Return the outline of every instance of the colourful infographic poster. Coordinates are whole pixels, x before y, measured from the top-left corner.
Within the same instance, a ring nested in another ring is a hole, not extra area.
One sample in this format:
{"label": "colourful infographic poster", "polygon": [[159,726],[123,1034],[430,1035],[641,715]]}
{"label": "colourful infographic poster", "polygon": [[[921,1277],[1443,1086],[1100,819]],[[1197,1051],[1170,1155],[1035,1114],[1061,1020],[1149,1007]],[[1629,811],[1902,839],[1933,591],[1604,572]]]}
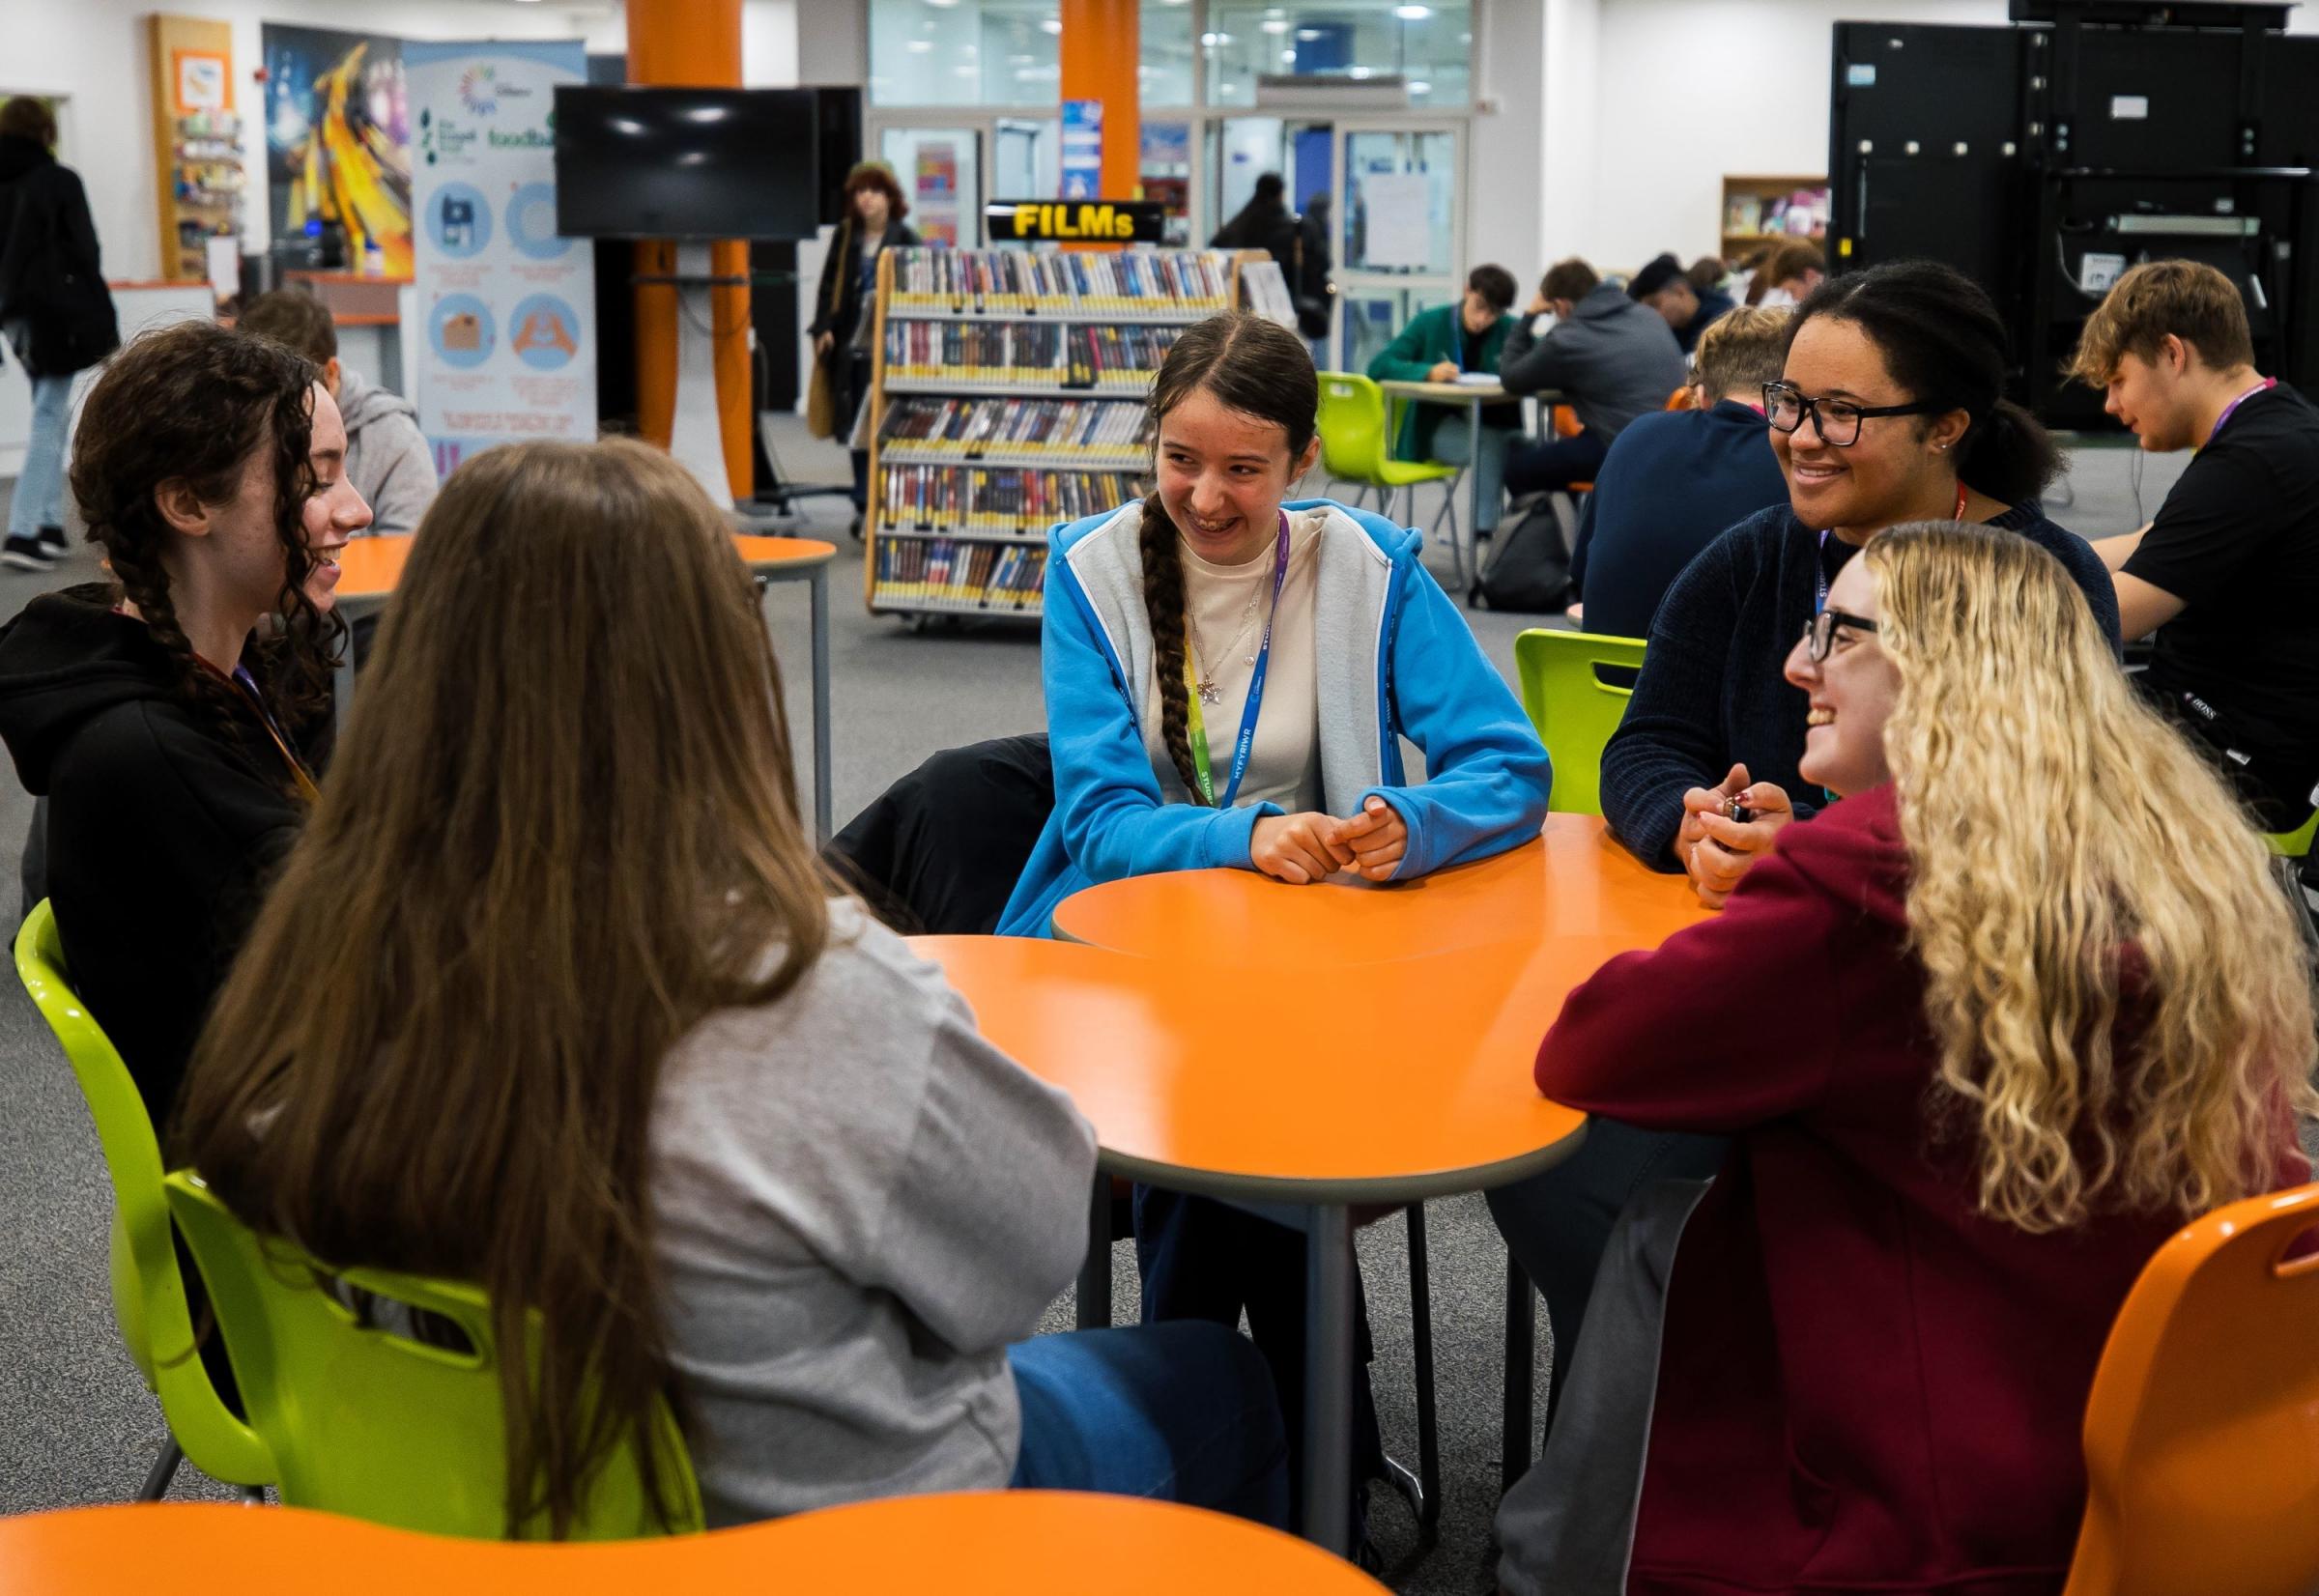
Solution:
{"label": "colourful infographic poster", "polygon": [[415,297],[421,328],[417,401],[421,427],[434,444],[438,471],[446,475],[468,456],[502,442],[544,438],[592,442],[597,427],[592,258],[589,243],[557,235],[553,115],[555,86],[587,80],[584,45],[574,41],[544,43],[410,43],[404,46],[414,118],[415,197],[417,214]]}

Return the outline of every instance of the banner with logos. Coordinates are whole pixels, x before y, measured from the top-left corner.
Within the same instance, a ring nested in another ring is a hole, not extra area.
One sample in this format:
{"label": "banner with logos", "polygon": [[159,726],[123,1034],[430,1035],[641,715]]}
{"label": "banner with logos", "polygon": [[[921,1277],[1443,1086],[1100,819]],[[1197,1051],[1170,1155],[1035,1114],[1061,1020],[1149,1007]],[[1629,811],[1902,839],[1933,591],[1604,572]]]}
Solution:
{"label": "banner with logos", "polygon": [[554,87],[587,81],[584,44],[572,41],[546,43],[405,43],[403,57],[412,112],[418,372],[416,399],[421,427],[433,445],[439,473],[446,474],[468,456],[500,443],[543,438],[591,442],[597,434],[592,247],[557,235],[553,120]]}

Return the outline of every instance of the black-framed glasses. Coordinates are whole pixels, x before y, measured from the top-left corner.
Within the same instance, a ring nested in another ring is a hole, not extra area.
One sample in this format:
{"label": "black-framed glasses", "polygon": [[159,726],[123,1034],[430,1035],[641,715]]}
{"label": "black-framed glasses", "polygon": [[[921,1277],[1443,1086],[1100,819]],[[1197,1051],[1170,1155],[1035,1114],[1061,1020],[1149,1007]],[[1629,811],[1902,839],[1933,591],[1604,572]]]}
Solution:
{"label": "black-framed glasses", "polygon": [[1766,418],[1774,429],[1789,435],[1797,431],[1809,415],[1820,440],[1829,446],[1847,447],[1857,442],[1863,421],[1873,418],[1941,413],[1957,407],[1929,400],[1900,405],[1863,406],[1847,401],[1808,396],[1789,383],[1764,383],[1761,389]]}
{"label": "black-framed glasses", "polygon": [[1851,631],[1874,634],[1879,629],[1875,620],[1831,608],[1824,608],[1803,626],[1803,639],[1810,660],[1816,664],[1825,661],[1831,650],[1835,631],[1839,626]]}

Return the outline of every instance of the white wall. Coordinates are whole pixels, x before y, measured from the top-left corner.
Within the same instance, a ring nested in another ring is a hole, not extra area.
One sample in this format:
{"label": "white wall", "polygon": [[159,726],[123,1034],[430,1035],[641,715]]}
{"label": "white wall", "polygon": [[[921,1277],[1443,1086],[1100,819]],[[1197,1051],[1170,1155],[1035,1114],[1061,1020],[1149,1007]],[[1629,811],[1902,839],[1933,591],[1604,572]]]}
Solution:
{"label": "white wall", "polygon": [[[1831,28],[1837,20],[2001,25],[2007,18],[2007,0],[1545,0],[1552,14],[1569,5],[1599,10],[1600,29],[1595,69],[1576,91],[1549,59],[1544,255],[1583,254],[1604,269],[1630,270],[1671,248],[1687,259],[1719,249],[1723,174],[1818,174],[1827,167]],[[1597,140],[1591,153],[1555,144],[1562,124],[1551,100],[1583,100],[1590,89],[1598,106],[1575,107]],[[1563,193],[1560,154],[1580,159],[1589,173],[1578,195]],[[2319,32],[2319,7],[2303,5],[2290,14],[2290,32]]]}
{"label": "white wall", "polygon": [[1542,138],[1543,105],[1539,88],[1544,60],[1543,10],[1539,0],[1480,0],[1475,15],[1474,75],[1474,109],[1468,151],[1465,198],[1466,256],[1459,269],[1487,262],[1503,265],[1525,283],[1535,276],[1541,233],[1541,186],[1528,177],[1536,170]]}
{"label": "white wall", "polygon": [[[0,93],[32,92],[68,96],[65,157],[86,182],[108,277],[142,280],[159,275],[161,259],[153,200],[156,174],[145,19],[156,8],[153,0],[6,0],[0,22]],[[250,75],[259,65],[262,21],[375,32],[409,40],[583,38],[590,53],[618,53],[625,49],[625,21],[616,0],[573,4],[520,4],[510,0],[200,0],[185,12],[232,25],[236,103],[243,116],[246,178],[244,248],[257,253],[269,242],[262,131],[255,119],[263,94]],[[745,0],[743,19],[744,84],[755,87],[791,86],[798,82],[798,0]],[[808,0],[808,10],[819,11],[829,0]]]}

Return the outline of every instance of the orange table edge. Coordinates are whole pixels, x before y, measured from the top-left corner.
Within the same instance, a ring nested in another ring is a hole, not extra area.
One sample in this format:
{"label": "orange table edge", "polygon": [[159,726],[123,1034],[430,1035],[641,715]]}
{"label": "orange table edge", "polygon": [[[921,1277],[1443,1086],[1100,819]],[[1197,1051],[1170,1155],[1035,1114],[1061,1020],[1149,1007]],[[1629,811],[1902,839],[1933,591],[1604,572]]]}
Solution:
{"label": "orange table edge", "polygon": [[1064,1596],[1086,1589],[1090,1570],[1101,1569],[1111,1596],[1155,1596],[1187,1590],[1374,1596],[1385,1588],[1351,1567],[1277,1530],[1175,1504],[1081,1493],[994,1492],[891,1497],[696,1535],[618,1542],[533,1544],[448,1539],[296,1508],[181,1502],[72,1509],[0,1520],[0,1591],[40,1591],[44,1596],[150,1596],[196,1571],[244,1596],[303,1596],[351,1569],[361,1588],[495,1592],[495,1596],[631,1596],[657,1588],[700,1592],[779,1589],[914,1593],[937,1588],[954,1596]]}
{"label": "orange table edge", "polygon": [[[836,545],[822,540],[736,534],[731,538],[736,553],[762,587],[773,583],[803,581],[808,584],[810,607],[810,661],[814,722],[814,786],[816,842],[827,843],[832,828],[831,698],[828,628],[827,568],[837,554]],[[415,534],[352,538],[339,553],[341,575],[336,591],[336,604],[352,612],[382,608],[398,584]],[[352,698],[355,675],[351,645],[335,675],[336,701],[341,717]]]}

